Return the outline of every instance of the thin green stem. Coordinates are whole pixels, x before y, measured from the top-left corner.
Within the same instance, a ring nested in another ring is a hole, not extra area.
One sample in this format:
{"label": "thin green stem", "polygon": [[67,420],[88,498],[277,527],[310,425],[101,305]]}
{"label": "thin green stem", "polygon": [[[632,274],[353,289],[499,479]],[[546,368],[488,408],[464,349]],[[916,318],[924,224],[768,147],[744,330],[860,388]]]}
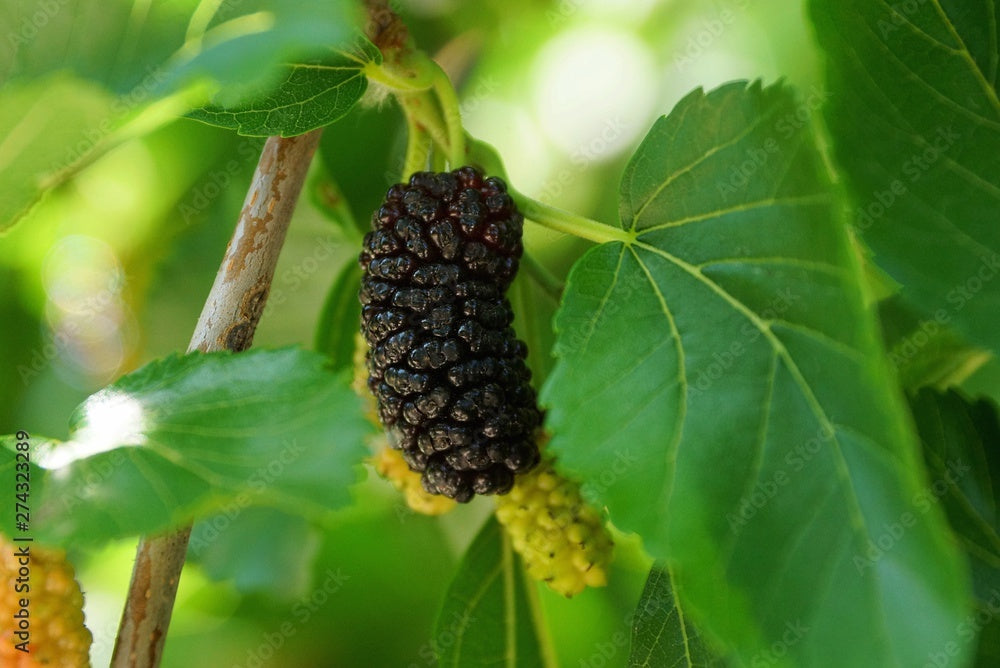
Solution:
{"label": "thin green stem", "polygon": [[404,111],[407,121],[408,129],[406,153],[401,178],[401,182],[406,182],[413,173],[427,169],[431,148],[431,140],[428,134],[419,123],[415,121],[411,108],[404,105]]}
{"label": "thin green stem", "polygon": [[634,242],[636,237],[634,233],[589,219],[540,202],[508,188],[508,192],[515,201],[522,214],[527,218],[550,229],[586,239],[598,243],[621,242],[628,244]]}
{"label": "thin green stem", "polygon": [[441,150],[447,151],[449,146],[447,132],[441,122],[440,116],[434,108],[436,102],[429,94],[424,92],[399,96],[400,102],[406,110],[408,122],[411,128],[418,127],[429,135]]}
{"label": "thin green stem", "polygon": [[434,85],[437,76],[434,70],[424,65],[422,61],[418,61],[417,66],[413,71],[411,75],[394,72],[383,64],[377,64],[369,61],[364,67],[364,73],[369,80],[378,83],[396,91],[409,92],[407,93],[426,91]]}
{"label": "thin green stem", "polygon": [[425,54],[418,52],[409,59],[407,72],[411,76],[405,76],[383,65],[368,63],[364,69],[366,76],[371,80],[393,89],[405,111],[412,136],[415,128],[420,127],[430,135],[441,150],[445,152],[453,169],[465,164],[466,140],[457,95],[447,75],[442,68]]}
{"label": "thin green stem", "polygon": [[434,63],[435,74],[433,84],[433,88],[440,104],[448,134],[448,157],[453,169],[456,169],[464,164],[466,155],[465,136],[457,94],[446,73]]}
{"label": "thin green stem", "polygon": [[434,151],[432,155],[432,167],[434,172],[442,172],[446,170],[446,155],[441,151]]}
{"label": "thin green stem", "polygon": [[[444,70],[425,54],[418,52],[412,60],[412,77],[402,76],[381,65],[370,63],[365,66],[365,73],[372,80],[394,89],[406,115],[409,131],[406,158],[404,165],[404,179],[427,163],[427,145],[419,139],[425,134],[441,149],[432,152],[432,169],[443,172],[449,162],[454,170],[466,162],[466,141],[457,94]],[[510,193],[525,217],[548,228],[600,243],[615,242],[631,243],[637,238],[635,234],[556,208],[520,194],[511,189]],[[433,97],[427,90],[433,89]]]}

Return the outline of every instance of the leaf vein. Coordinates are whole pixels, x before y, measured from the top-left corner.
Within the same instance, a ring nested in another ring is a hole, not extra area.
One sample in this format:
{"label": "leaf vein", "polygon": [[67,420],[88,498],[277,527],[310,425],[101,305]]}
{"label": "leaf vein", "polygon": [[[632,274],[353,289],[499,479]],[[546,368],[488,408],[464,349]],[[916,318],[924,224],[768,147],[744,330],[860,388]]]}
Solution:
{"label": "leaf vein", "polygon": [[652,226],[643,228],[639,234],[639,239],[649,233],[664,229],[683,226],[692,223],[715,219],[733,213],[738,213],[775,205],[806,205],[824,203],[829,203],[830,197],[826,192],[803,196],[762,200],[740,204],[729,208],[698,214]]}
{"label": "leaf vein", "polygon": [[968,65],[977,82],[982,88],[987,98],[991,102],[995,111],[1000,115],[1000,99],[998,99],[996,90],[990,84],[985,74],[979,67],[972,56],[967,44],[943,9],[939,0],[933,0],[933,4],[946,27],[961,47],[959,53]]}
{"label": "leaf vein", "polygon": [[[896,55],[890,47],[878,37],[869,25],[865,22],[865,27],[888,58],[895,62],[905,77],[917,83],[931,93],[932,96],[978,124],[995,129],[1000,129],[1000,122],[983,116],[959,103],[943,93],[935,86],[923,78],[904,61]],[[864,59],[859,57],[855,51],[855,56],[862,68],[867,71],[868,62]]]}
{"label": "leaf vein", "polygon": [[645,211],[651,204],[674,180],[687,173],[719,152],[729,147],[737,144],[751,135],[777,113],[777,108],[760,115],[742,131],[735,136],[710,148],[692,162],[683,166],[665,178],[644,201],[637,212],[633,216],[629,231],[636,232],[637,226]]}
{"label": "leaf vein", "polygon": [[678,359],[678,380],[681,391],[680,395],[681,399],[675,425],[675,430],[667,449],[667,460],[672,463],[670,467],[670,478],[665,489],[671,490],[670,495],[675,487],[676,465],[684,425],[687,417],[688,399],[688,384],[686,366],[686,356],[682,338],[672,313],[663,294],[648,268],[634,248],[630,246],[630,250],[644,273],[648,282],[655,293],[661,305],[662,310],[670,328],[671,334],[675,341]]}

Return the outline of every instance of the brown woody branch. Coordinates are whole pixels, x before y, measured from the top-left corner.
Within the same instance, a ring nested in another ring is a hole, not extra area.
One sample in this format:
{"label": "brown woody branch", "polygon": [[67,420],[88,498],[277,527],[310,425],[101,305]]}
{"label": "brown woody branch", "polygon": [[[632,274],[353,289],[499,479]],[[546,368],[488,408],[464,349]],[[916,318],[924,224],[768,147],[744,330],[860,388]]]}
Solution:
{"label": "brown woody branch", "polygon": [[[265,144],[236,227],[188,348],[205,352],[227,350],[238,352],[249,348],[266,301],[278,258],[294,208],[322,130],[291,138],[270,137]],[[165,535],[144,537],[140,540],[129,589],[111,663],[112,668],[154,668],[159,665],[191,531],[189,525]]]}

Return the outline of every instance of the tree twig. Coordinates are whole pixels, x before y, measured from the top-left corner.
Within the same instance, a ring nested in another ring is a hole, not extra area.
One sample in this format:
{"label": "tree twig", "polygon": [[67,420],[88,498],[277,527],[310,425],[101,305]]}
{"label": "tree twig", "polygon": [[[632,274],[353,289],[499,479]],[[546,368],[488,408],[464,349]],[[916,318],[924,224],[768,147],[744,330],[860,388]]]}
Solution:
{"label": "tree twig", "polygon": [[[263,311],[281,247],[310,162],[318,144],[321,130],[291,138],[270,137],[265,144],[237,224],[189,345],[189,351],[245,350],[250,347],[257,324]],[[154,668],[159,665],[191,531],[191,525],[164,535],[144,537],[140,540],[129,589],[111,663],[112,668]]]}

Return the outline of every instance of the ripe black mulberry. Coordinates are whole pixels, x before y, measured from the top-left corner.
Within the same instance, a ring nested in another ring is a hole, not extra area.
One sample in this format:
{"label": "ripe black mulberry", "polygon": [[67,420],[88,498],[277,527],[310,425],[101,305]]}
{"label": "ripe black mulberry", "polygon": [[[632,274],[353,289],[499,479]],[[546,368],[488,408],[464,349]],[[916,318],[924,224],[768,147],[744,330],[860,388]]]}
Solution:
{"label": "ripe black mulberry", "polygon": [[366,235],[360,260],[364,273],[361,286],[362,331],[368,344],[369,387],[377,400],[380,419],[411,469],[421,473],[422,486],[429,492],[466,502],[475,494],[504,494],[512,488],[515,474],[530,470],[540,459],[533,435],[542,420],[525,362],[526,348],[512,329],[513,312],[505,294],[517,271],[522,248],[523,220],[501,179],[485,176],[470,166],[448,173],[415,173],[407,184],[393,185],[373,219],[373,230]]}

